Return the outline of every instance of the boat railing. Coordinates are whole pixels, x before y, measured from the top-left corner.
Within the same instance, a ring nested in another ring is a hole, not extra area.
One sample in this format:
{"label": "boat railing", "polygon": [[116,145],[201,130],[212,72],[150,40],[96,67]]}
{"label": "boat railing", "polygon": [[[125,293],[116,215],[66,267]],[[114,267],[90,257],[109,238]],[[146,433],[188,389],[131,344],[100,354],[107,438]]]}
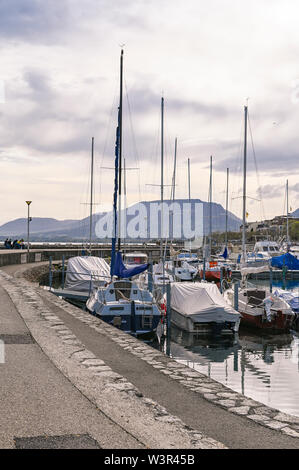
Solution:
{"label": "boat railing", "polygon": [[151,293],[145,289],[140,288],[135,281],[123,280],[116,280],[118,281],[113,281],[104,288],[100,288],[97,292],[98,300],[103,304],[113,300],[118,301],[130,302],[134,301],[138,301],[144,304],[156,304],[155,299]]}

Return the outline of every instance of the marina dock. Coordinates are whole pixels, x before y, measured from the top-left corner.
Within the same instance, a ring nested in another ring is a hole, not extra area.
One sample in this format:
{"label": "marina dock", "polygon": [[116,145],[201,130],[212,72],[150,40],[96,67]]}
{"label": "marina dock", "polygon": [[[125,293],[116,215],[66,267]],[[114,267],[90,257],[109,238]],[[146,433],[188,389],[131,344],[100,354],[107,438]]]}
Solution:
{"label": "marina dock", "polygon": [[49,292],[23,278],[24,273],[37,264],[33,263],[26,265],[11,265],[1,268],[0,275],[1,308],[0,325],[0,336],[5,346],[5,362],[1,365],[1,386],[4,391],[1,402],[1,421],[0,448],[43,448],[47,447],[136,449],[231,448],[237,449],[254,448],[299,448],[299,418],[282,413],[237,393],[199,373],[175,361],[161,352],[58,298]]}

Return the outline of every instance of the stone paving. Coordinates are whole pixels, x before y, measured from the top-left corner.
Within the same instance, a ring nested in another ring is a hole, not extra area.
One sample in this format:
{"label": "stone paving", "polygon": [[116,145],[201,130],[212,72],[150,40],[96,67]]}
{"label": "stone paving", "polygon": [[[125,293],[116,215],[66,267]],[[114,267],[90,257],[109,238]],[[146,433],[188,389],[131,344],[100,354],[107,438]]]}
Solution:
{"label": "stone paving", "polygon": [[[17,280],[0,271],[0,281],[2,286],[7,292],[38,344],[55,365],[72,383],[77,388],[108,417],[149,448],[188,449],[225,449],[223,444],[186,425],[181,419],[168,413],[166,409],[154,401],[147,398],[132,384],[125,378],[115,372],[85,347],[57,316],[52,313],[45,305],[40,295],[41,289],[25,281]],[[63,302],[64,307],[69,307],[67,303]],[[48,294],[53,301],[52,294]],[[57,301],[60,303],[59,299],[53,298]],[[74,313],[78,309],[74,308]]]}
{"label": "stone paving", "polygon": [[[124,349],[135,355],[175,381],[179,381],[181,384],[207,400],[235,414],[240,415],[261,425],[285,434],[294,438],[299,438],[299,418],[266,406],[232,390],[200,373],[191,369],[184,365],[177,362],[156,350],[134,338],[60,299],[49,292],[43,290],[41,295],[46,297],[57,306],[99,332],[106,335]],[[43,319],[49,323],[49,327],[58,334],[63,343],[78,348],[72,354],[72,358],[77,360],[81,365],[93,373],[95,377],[105,378],[107,387],[111,390],[115,390],[125,392],[131,396],[139,397],[145,405],[150,407],[154,410],[156,418],[164,422],[180,424],[178,418],[169,415],[166,410],[151,400],[144,398],[136,388],[122,377],[115,373],[102,361],[94,357],[92,353],[86,351],[84,347],[64,324],[61,320],[45,308],[39,295],[40,289],[24,281],[20,283],[1,271],[0,276],[3,281],[5,288],[17,306],[24,303],[25,299],[38,307]],[[195,433],[192,438],[193,446],[195,441],[201,445],[203,437]],[[22,291],[22,299],[19,298]]]}

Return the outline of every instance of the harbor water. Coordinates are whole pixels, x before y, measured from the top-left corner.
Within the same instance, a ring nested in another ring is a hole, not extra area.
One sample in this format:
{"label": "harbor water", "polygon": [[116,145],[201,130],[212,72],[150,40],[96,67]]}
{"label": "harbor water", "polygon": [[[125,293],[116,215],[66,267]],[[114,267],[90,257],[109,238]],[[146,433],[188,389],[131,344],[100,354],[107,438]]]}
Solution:
{"label": "harbor water", "polygon": [[[241,327],[239,333],[232,338],[215,339],[202,337],[190,334],[172,326],[171,333],[170,354],[174,359],[244,395],[268,406],[299,417],[299,333],[291,330],[288,334],[276,335],[264,335],[253,330],[246,330]],[[289,281],[285,287],[291,290],[299,291],[299,281]],[[273,286],[273,290],[277,287],[282,287],[282,283],[276,282]],[[265,285],[266,281],[257,281],[258,285]]]}

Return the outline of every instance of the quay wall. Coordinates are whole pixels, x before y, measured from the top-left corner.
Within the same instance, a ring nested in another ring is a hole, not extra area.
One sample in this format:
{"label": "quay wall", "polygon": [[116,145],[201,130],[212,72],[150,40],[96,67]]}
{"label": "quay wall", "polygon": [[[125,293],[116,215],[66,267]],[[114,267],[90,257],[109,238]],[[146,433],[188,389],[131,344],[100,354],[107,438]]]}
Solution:
{"label": "quay wall", "polygon": [[[52,261],[61,261],[63,256],[64,256],[66,260],[72,257],[82,255],[82,248],[68,249],[54,248],[52,249],[31,249],[28,256],[27,250],[23,250],[19,249],[15,250],[0,250],[0,267],[10,265],[31,263],[49,261],[51,256]],[[130,247],[130,251],[146,253],[150,260],[158,261],[160,252],[155,248],[143,248],[133,249],[136,247]],[[93,249],[91,251],[93,256],[97,256],[107,258],[111,256],[111,247],[103,247],[105,248]]]}

